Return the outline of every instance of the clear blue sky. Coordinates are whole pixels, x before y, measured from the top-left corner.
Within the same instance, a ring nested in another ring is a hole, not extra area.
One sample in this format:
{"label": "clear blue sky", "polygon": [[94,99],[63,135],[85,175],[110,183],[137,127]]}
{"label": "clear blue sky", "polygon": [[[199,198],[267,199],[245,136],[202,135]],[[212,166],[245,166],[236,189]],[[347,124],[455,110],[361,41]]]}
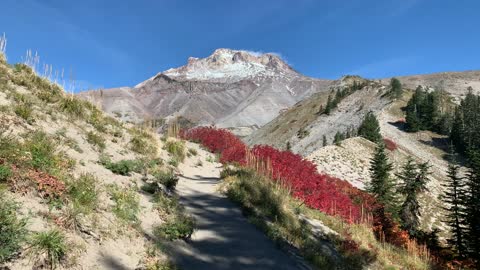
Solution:
{"label": "clear blue sky", "polygon": [[456,71],[480,69],[480,0],[243,0],[23,0],[1,0],[0,32],[6,32],[8,39],[7,54],[10,62],[18,62],[29,48],[39,52],[42,60],[58,68],[73,69],[76,77],[84,86],[103,87],[132,86],[163,70],[185,64],[189,56],[206,57],[216,48],[230,48],[279,53],[296,69],[306,75],[319,78],[336,78],[345,74],[356,74],[371,78],[445,71]]}

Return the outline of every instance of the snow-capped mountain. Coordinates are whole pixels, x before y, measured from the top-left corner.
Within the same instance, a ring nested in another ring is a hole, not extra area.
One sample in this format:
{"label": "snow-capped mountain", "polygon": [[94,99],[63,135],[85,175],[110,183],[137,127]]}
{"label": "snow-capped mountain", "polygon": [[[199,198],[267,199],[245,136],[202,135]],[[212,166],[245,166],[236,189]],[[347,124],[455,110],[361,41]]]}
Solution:
{"label": "snow-capped mountain", "polygon": [[280,112],[313,93],[327,90],[330,81],[310,78],[299,74],[277,55],[270,53],[262,54],[239,50],[223,49],[216,49],[211,56],[202,59],[190,57],[186,65],[178,68],[174,68],[164,71],[132,88],[125,87],[98,91],[87,91],[78,95],[95,102],[101,104],[104,110],[121,117],[125,120],[139,122],[148,119],[170,118],[176,116],[182,116],[195,124],[204,125],[214,124],[221,127],[230,128],[240,133],[248,134],[252,130],[264,125],[277,116]]}
{"label": "snow-capped mountain", "polygon": [[207,80],[230,81],[248,78],[275,76],[296,75],[296,72],[276,55],[268,53],[266,54],[258,54],[246,51],[238,51],[227,49],[217,49],[211,56],[201,59],[190,57],[186,66],[165,71],[164,74],[171,77],[193,80]]}

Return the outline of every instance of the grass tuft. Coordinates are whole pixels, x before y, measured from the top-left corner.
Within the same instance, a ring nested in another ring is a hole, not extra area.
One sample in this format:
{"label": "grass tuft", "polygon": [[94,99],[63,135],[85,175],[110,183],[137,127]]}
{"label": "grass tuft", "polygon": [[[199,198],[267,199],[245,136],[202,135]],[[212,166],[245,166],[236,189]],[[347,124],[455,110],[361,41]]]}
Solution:
{"label": "grass tuft", "polygon": [[92,212],[97,208],[99,200],[98,188],[97,185],[98,179],[94,175],[90,174],[81,174],[80,177],[73,181],[68,183],[68,187],[67,188],[69,197],[72,203],[74,209],[78,211],[79,213],[88,214]]}
{"label": "grass tuft", "polygon": [[103,136],[92,131],[91,131],[87,133],[87,137],[86,139],[88,143],[97,147],[101,151],[105,150],[106,146],[105,140]]}
{"label": "grass tuft", "polygon": [[185,158],[186,155],[185,150],[185,142],[181,141],[173,140],[167,140],[166,144],[165,145],[166,150],[179,162],[183,162]]}
{"label": "grass tuft", "polygon": [[67,252],[67,245],[65,237],[63,233],[55,229],[52,230],[38,233],[34,234],[30,242],[30,251],[33,257],[38,259],[40,257],[45,256],[45,260],[51,270],[57,267],[64,258]]}
{"label": "grass tuft", "polygon": [[138,215],[140,211],[140,207],[139,198],[135,190],[131,189],[122,189],[115,185],[111,186],[109,191],[111,197],[115,204],[113,210],[113,212],[119,219],[131,224],[135,224],[138,223]]}

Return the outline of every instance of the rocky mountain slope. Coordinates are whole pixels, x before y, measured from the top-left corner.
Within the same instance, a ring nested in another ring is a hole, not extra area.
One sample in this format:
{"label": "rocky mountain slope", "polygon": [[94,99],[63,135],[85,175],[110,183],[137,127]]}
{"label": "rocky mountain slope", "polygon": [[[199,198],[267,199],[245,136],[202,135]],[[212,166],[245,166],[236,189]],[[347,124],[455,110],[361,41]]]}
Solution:
{"label": "rocky mountain slope", "polygon": [[[397,148],[389,153],[390,161],[395,164],[394,172],[399,172],[407,157],[411,156],[419,162],[429,162],[432,174],[428,186],[429,191],[422,197],[422,224],[427,231],[436,227],[446,231],[442,222],[443,210],[439,195],[443,193],[443,187],[446,177],[447,162],[444,158],[448,153],[448,144],[445,136],[439,135],[429,131],[422,131],[414,133],[409,133],[404,130],[401,124],[406,114],[401,110],[407,103],[414,89],[419,85],[445,90],[452,96],[457,99],[465,94],[468,86],[472,87],[474,92],[480,91],[480,72],[476,71],[444,73],[403,77],[398,78],[403,82],[404,94],[400,99],[392,99],[384,96],[389,87],[390,80],[371,81],[356,77],[345,77],[335,82],[336,87],[347,87],[355,82],[366,82],[365,86],[344,98],[330,114],[319,114],[319,108],[327,103],[328,94],[315,94],[299,103],[244,139],[249,145],[266,144],[285,149],[289,147],[293,152],[297,153],[314,162],[317,166],[318,170],[345,180],[362,189],[370,181],[369,162],[373,155],[374,144],[364,139],[356,137],[343,141],[338,145],[333,144],[333,137],[338,132],[347,132],[349,128],[357,129],[365,114],[370,110],[376,115],[380,125],[380,131],[383,137],[395,142]],[[322,144],[324,135],[326,139],[326,146]]]}
{"label": "rocky mountain slope", "polygon": [[[403,76],[397,77],[405,87],[411,89],[415,89],[419,85],[432,87],[436,89],[443,89],[449,92],[453,96],[458,99],[458,97],[464,96],[468,87],[472,87],[476,92],[476,93],[480,92],[480,71],[476,70],[471,71],[455,72],[445,72],[429,74],[419,75],[415,75]],[[384,84],[388,84],[390,78],[380,80]]]}
{"label": "rocky mountain slope", "polygon": [[[370,111],[378,111],[391,101],[381,96],[387,92],[387,87],[377,82],[367,80],[357,76],[346,76],[332,83],[328,91],[315,94],[308,98],[300,102],[290,109],[286,111],[272,121],[249,136],[245,140],[249,145],[262,144],[266,144],[274,146],[281,149],[286,149],[288,143],[293,152],[307,155],[323,146],[323,136],[325,136],[328,144],[331,144],[337,132],[345,132],[353,128],[357,128],[366,113]],[[361,88],[346,96],[330,114],[321,113],[321,108],[325,107],[329,96],[334,97],[337,90],[342,90],[350,88],[354,85],[361,85]]]}
{"label": "rocky mountain slope", "polygon": [[103,110],[109,113],[118,115],[121,119],[134,122],[139,122],[150,119],[166,119],[178,116],[182,116],[195,124],[204,125],[214,124],[220,127],[231,128],[238,134],[245,135],[269,122],[282,111],[314,93],[325,91],[331,81],[309,78],[298,73],[276,55],[272,54],[258,54],[250,52],[225,49],[218,49],[209,57],[201,59],[190,57],[186,66],[164,71],[132,88],[127,87],[79,93],[79,96],[102,106]]}

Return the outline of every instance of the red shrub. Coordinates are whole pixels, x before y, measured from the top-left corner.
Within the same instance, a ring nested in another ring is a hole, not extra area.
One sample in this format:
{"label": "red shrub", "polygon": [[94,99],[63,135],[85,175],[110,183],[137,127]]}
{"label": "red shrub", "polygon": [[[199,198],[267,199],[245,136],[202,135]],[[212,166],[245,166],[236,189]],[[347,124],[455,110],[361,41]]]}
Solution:
{"label": "red shrub", "polygon": [[42,197],[47,198],[57,198],[61,197],[64,193],[66,189],[65,184],[59,180],[55,177],[46,173],[38,171],[33,171],[28,172],[30,177],[37,185],[37,190]]}
{"label": "red shrub", "polygon": [[351,222],[356,221],[360,221],[361,215],[361,207],[354,204],[348,194],[338,187],[343,187],[343,189],[355,189],[349,183],[317,172],[316,166],[311,162],[302,158],[301,156],[288,151],[281,151],[269,146],[255,146],[252,150],[253,155],[257,158],[263,160],[268,160],[270,164],[272,173],[272,178],[278,181],[280,180],[291,188],[293,196],[303,200],[308,206],[322,211],[331,215],[337,215]]}
{"label": "red shrub", "polygon": [[392,140],[387,138],[383,138],[384,143],[386,148],[391,151],[393,151],[397,149],[398,147],[396,143]]}
{"label": "red shrub", "polygon": [[181,132],[181,137],[186,139],[201,143],[205,147],[212,152],[221,154],[220,161],[223,163],[234,163],[245,164],[245,156],[247,148],[243,142],[229,131],[224,129],[217,129],[213,127],[198,127],[196,128]]}

